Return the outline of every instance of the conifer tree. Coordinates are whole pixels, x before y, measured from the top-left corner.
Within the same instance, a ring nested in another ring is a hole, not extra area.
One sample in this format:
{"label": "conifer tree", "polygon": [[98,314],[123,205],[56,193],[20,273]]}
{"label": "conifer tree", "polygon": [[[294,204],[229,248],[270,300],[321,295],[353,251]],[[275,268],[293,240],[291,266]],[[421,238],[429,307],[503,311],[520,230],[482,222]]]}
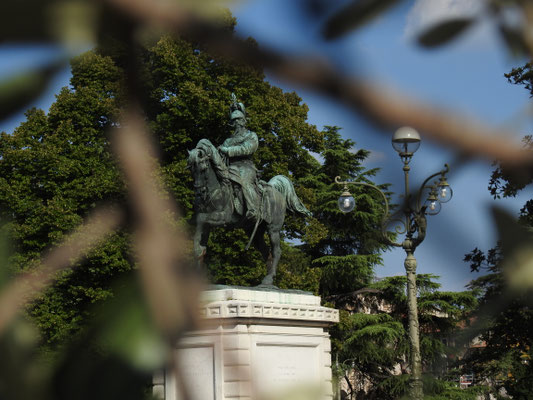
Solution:
{"label": "conifer tree", "polygon": [[[354,150],[355,143],[351,140],[341,138],[339,127],[327,126],[325,130],[324,150],[320,154],[323,160],[322,164],[316,168],[316,172],[300,180],[304,187],[311,190],[314,200],[311,210],[321,226],[321,236],[304,244],[305,251],[312,256],[314,265],[322,270],[321,285],[321,294],[326,295],[345,293],[362,288],[371,283],[374,273],[375,267],[381,264],[380,252],[387,247],[381,243],[381,230],[380,223],[384,210],[382,199],[375,191],[359,186],[352,186],[350,190],[356,201],[356,208],[351,212],[346,214],[339,210],[337,201],[342,188],[334,182],[334,176],[340,176],[344,179],[368,182],[376,174],[377,169],[366,170],[361,164],[370,153],[363,149]],[[386,191],[386,185],[381,188]]]}
{"label": "conifer tree", "polygon": [[[406,394],[409,375],[408,366],[409,349],[406,286],[406,276],[394,276],[384,278],[358,291],[338,296],[332,296],[331,300],[341,309],[341,323],[332,329],[333,347],[338,356],[339,375],[348,379],[353,374],[366,384],[353,389],[353,394],[362,398],[396,399]],[[455,348],[444,344],[456,336],[460,326],[468,317],[477,304],[476,298],[472,292],[439,292],[440,284],[436,282],[437,276],[430,274],[418,274],[417,278],[421,355],[427,377],[424,391],[425,395],[440,394],[445,398],[448,389],[445,378],[447,356],[455,355]],[[451,398],[472,398],[467,396]]]}

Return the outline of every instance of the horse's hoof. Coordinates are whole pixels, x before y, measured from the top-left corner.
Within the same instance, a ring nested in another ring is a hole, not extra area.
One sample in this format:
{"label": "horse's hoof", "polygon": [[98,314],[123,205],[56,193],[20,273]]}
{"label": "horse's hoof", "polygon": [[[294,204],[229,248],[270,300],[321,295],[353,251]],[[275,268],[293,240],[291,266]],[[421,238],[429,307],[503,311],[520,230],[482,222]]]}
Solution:
{"label": "horse's hoof", "polygon": [[268,276],[264,278],[259,286],[273,286],[273,277],[270,277]]}

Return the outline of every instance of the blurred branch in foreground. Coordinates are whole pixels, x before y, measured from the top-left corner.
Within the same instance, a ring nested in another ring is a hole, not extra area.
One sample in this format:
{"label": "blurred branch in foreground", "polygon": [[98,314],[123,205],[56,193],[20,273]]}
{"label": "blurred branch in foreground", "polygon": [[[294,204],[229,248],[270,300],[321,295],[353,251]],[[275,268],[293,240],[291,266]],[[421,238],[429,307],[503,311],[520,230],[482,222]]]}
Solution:
{"label": "blurred branch in foreground", "polygon": [[360,81],[357,77],[347,76],[323,59],[308,57],[286,57],[275,51],[263,48],[252,47],[235,38],[219,28],[216,23],[200,14],[180,5],[171,5],[167,2],[148,2],[144,0],[106,0],[111,4],[140,23],[149,26],[155,25],[169,29],[176,33],[205,43],[212,52],[254,65],[261,64],[280,77],[328,96],[345,104],[379,126],[390,128],[407,125],[424,132],[425,136],[445,145],[453,147],[461,154],[493,160],[497,159],[507,165],[531,165],[533,158],[530,151],[524,151],[519,143],[512,143],[509,139],[512,133],[493,128],[458,114],[423,105],[403,94],[394,92],[377,84]]}
{"label": "blurred branch in foreground", "polygon": [[113,133],[114,148],[122,167],[128,184],[135,225],[134,246],[139,264],[143,287],[155,322],[160,330],[170,340],[175,339],[184,328],[190,326],[196,315],[197,296],[200,288],[199,280],[186,278],[185,247],[185,234],[177,227],[172,225],[172,221],[177,221],[178,211],[158,179],[155,150],[148,131],[140,113],[129,111],[124,118],[123,128],[116,129]]}
{"label": "blurred branch in foreground", "polygon": [[[457,114],[430,107],[384,87],[344,74],[328,61],[314,57],[286,56],[272,49],[259,48],[232,36],[208,10],[212,5],[193,7],[187,3],[158,0],[102,0],[98,2],[76,1],[81,10],[93,9],[98,12],[77,13],[80,22],[97,17],[101,19],[93,24],[77,24],[70,13],[56,13],[66,21],[49,21],[41,16],[49,7],[32,0],[15,6],[16,16],[10,16],[10,6],[1,7],[15,35],[35,20],[34,33],[19,36],[19,40],[61,40],[57,37],[41,36],[44,31],[71,19],[70,27],[84,26],[87,34],[78,37],[99,37],[101,41],[107,35],[126,40],[129,54],[125,65],[130,93],[126,103],[142,103],[142,79],[135,69],[136,46],[143,30],[164,30],[206,45],[211,52],[228,57],[241,63],[268,68],[279,77],[339,101],[379,126],[389,129],[404,125],[412,126],[437,142],[454,148],[460,156],[479,157],[531,170],[532,153],[509,141],[509,132],[495,129]],[[168,344],[173,345],[183,331],[195,325],[197,297],[202,284],[186,267],[185,236],[177,224],[180,214],[160,180],[156,153],[142,110],[127,109],[119,126],[111,133],[111,141],[124,175],[127,191],[128,221],[122,211],[114,208],[100,210],[41,262],[41,266],[15,280],[0,296],[0,332],[4,332],[16,313],[42,293],[53,281],[56,273],[72,265],[122,224],[132,226],[135,261],[150,311],[150,315]],[[3,86],[7,95],[0,99],[2,104],[11,105],[9,113],[33,100],[56,69],[49,67],[34,75],[23,76],[11,86]],[[121,345],[132,336],[113,315],[109,320],[114,322],[111,345],[116,352],[135,352]],[[124,296],[125,303],[119,304],[117,315],[126,314],[124,304],[132,305],[130,296]],[[23,17],[26,25],[21,28],[14,21]],[[453,29],[464,30],[470,23],[464,22]],[[51,1],[54,8],[69,2]],[[165,362],[158,359],[149,368]],[[78,352],[71,352],[71,358],[78,358]],[[530,269],[517,271],[529,275]],[[132,320],[138,315],[134,307]],[[62,35],[68,37],[66,28]]]}

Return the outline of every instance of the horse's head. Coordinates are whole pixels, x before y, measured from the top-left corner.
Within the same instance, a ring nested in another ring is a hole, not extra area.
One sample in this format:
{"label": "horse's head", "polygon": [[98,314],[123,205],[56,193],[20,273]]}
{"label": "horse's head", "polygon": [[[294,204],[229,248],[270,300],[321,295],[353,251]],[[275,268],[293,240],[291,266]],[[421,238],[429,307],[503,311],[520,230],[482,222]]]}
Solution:
{"label": "horse's head", "polygon": [[[197,205],[201,206],[202,202],[206,203],[206,200],[213,200],[213,196],[220,196],[219,189],[223,186],[226,188],[228,187],[222,183],[229,183],[228,178],[228,169],[223,160],[220,156],[218,150],[214,147],[210,141],[206,139],[201,139],[194,150],[189,151],[189,155],[187,165],[190,170],[194,180],[194,186]],[[225,188],[224,197],[229,193]]]}
{"label": "horse's head", "polygon": [[189,151],[189,155],[187,163],[187,166],[190,170],[194,178],[199,173],[205,173],[205,172],[209,166],[209,157],[203,149],[199,148],[192,149],[194,150]]}
{"label": "horse's head", "polygon": [[211,164],[211,158],[206,149],[201,146],[197,146],[196,148],[190,151],[187,162],[187,166],[190,170],[194,181],[194,188],[197,206],[201,206],[208,198],[210,193],[218,184],[216,177]]}
{"label": "horse's head", "polygon": [[207,176],[210,165],[209,166],[210,161],[209,157],[203,149],[199,148],[195,148],[189,152],[189,158],[188,156],[187,167],[190,169],[194,182],[195,191],[196,190],[201,187],[207,186]]}

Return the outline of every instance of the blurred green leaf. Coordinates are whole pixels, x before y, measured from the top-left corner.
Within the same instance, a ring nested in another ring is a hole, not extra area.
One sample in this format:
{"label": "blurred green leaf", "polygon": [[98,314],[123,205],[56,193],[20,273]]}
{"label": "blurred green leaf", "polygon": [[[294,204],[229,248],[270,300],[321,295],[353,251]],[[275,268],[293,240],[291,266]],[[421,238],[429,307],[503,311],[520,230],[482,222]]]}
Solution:
{"label": "blurred green leaf", "polygon": [[47,87],[54,75],[66,64],[62,61],[58,61],[52,65],[49,65],[38,70],[24,72],[0,81],[0,119],[3,119],[22,108],[26,107],[38,97]]}
{"label": "blurred green leaf", "polygon": [[398,2],[398,0],[356,0],[341,9],[330,17],[326,22],[323,31],[323,36],[329,40],[335,39],[347,33],[360,27],[382,13],[387,9]]}
{"label": "blurred green leaf", "polygon": [[527,47],[521,27],[514,27],[503,24],[500,24],[499,28],[501,36],[505,42],[508,49],[513,56],[517,57],[527,55],[528,51]]}
{"label": "blurred green leaf", "polygon": [[101,330],[97,337],[98,344],[106,351],[121,358],[140,371],[152,371],[163,366],[167,359],[169,349],[164,340],[154,325],[140,288],[135,282],[127,282],[125,286],[119,290],[116,297],[105,305],[100,314],[101,322]]}
{"label": "blurred green leaf", "polygon": [[127,278],[114,285],[115,297],[101,303],[93,311],[94,319],[80,335],[75,335],[72,342],[67,346],[62,346],[58,349],[60,361],[55,369],[53,380],[55,384],[54,400],[91,400],[95,399],[104,400],[146,400],[145,389],[149,387],[154,370],[162,368],[169,354],[169,348],[153,325],[136,275],[130,273]]}
{"label": "blurred green leaf", "polygon": [[45,399],[44,395],[51,373],[50,362],[44,359],[42,354],[38,348],[40,342],[40,338],[37,331],[33,325],[23,318],[19,317],[14,320],[8,328],[0,336],[0,353],[2,357],[2,361],[0,364],[0,398],[14,400]]}
{"label": "blurred green leaf", "polygon": [[429,28],[418,37],[418,43],[425,47],[434,47],[442,45],[457,37],[457,36],[463,32],[475,22],[475,18],[457,18],[450,20],[441,22]]}
{"label": "blurred green leaf", "polygon": [[515,218],[506,211],[497,207],[493,207],[493,213],[499,233],[503,252],[503,262],[502,269],[510,290],[516,290],[521,291],[533,288],[533,233],[517,222]]}

